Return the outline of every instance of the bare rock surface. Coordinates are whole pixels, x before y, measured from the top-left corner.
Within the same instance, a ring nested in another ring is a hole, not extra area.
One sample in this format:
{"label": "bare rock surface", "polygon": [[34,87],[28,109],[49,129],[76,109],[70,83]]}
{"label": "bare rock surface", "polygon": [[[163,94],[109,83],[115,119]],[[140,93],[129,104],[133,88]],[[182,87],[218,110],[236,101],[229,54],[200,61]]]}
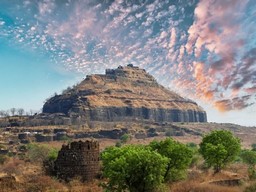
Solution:
{"label": "bare rock surface", "polygon": [[116,69],[107,69],[105,74],[88,75],[81,83],[66,91],[60,95],[56,95],[48,100],[43,107],[43,113],[61,113],[72,118],[71,119],[87,121],[103,121],[110,122],[135,119],[143,119],[158,122],[207,122],[206,112],[192,100],[186,99],[158,84],[154,78],[144,70],[130,64],[127,66],[120,66]]}

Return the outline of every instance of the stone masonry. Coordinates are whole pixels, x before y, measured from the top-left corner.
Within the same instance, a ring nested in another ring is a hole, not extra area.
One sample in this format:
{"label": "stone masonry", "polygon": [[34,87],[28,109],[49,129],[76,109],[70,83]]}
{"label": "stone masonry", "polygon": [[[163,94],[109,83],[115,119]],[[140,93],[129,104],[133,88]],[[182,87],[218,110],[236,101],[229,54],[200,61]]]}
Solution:
{"label": "stone masonry", "polygon": [[61,149],[58,154],[58,156],[55,162],[55,170],[58,178],[68,181],[73,178],[79,177],[83,181],[90,181],[94,179],[99,173],[100,166],[99,163],[99,142],[94,140],[88,141],[88,140],[84,142],[83,141],[73,142],[67,145],[63,145]]}

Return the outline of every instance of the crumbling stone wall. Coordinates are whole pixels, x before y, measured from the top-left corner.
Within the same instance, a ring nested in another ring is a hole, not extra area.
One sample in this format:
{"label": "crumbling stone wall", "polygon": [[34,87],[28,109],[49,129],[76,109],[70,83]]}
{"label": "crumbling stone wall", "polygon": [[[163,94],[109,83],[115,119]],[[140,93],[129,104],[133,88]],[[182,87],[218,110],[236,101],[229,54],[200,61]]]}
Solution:
{"label": "crumbling stone wall", "polygon": [[95,178],[99,173],[100,166],[99,165],[99,143],[96,141],[92,141],[94,140],[88,141],[88,140],[84,142],[83,141],[73,142],[67,145],[63,145],[61,149],[58,154],[58,156],[55,162],[55,169],[57,177],[64,180],[68,181],[73,178],[75,177],[79,177],[84,181],[89,181]]}

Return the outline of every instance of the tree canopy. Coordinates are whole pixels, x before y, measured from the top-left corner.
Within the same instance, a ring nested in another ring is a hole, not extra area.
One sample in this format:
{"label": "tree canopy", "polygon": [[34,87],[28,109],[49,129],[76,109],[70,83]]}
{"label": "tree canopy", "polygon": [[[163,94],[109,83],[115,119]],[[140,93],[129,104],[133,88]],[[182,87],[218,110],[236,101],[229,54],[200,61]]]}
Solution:
{"label": "tree canopy", "polygon": [[153,141],[148,146],[136,145],[127,145],[120,147],[111,147],[106,149],[101,156],[103,164],[103,176],[109,179],[105,187],[110,191],[123,191],[127,190],[131,192],[136,192],[153,191],[161,186],[165,182],[178,180],[182,178],[191,161],[193,153],[187,146],[169,138],[162,141]]}
{"label": "tree canopy", "polygon": [[200,147],[199,151],[202,155],[205,160],[205,162],[211,167],[212,165],[216,173],[217,172],[218,172],[225,166],[229,163],[235,160],[235,158],[239,153],[241,148],[240,139],[234,136],[230,131],[222,130],[215,130],[217,131],[213,131],[207,135],[204,136],[202,142],[200,143]]}
{"label": "tree canopy", "polygon": [[163,181],[166,168],[168,162],[167,158],[162,156],[158,153],[152,150],[148,147],[137,145],[128,145],[121,147],[112,147],[108,148],[103,152],[101,156],[103,164],[103,176],[109,179],[109,181],[106,188],[111,191],[123,191],[128,190],[131,192],[141,192],[152,191],[161,185]]}
{"label": "tree canopy", "polygon": [[187,146],[172,139],[168,138],[168,139],[158,142],[159,141],[154,141],[150,143],[150,147],[154,150],[155,150],[160,154],[163,156],[168,158],[167,168],[166,168],[164,176],[165,181],[174,181],[182,178],[190,163],[193,155],[193,152]]}
{"label": "tree canopy", "polygon": [[242,157],[243,162],[249,165],[250,166],[255,166],[256,164],[256,151],[244,150],[243,150],[240,155],[241,159]]}

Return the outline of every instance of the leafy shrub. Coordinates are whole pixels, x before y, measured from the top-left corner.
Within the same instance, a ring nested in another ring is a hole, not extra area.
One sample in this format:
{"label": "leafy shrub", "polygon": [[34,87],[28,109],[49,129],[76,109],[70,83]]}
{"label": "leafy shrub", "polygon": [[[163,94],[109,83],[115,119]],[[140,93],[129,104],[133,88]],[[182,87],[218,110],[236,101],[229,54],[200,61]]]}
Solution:
{"label": "leafy shrub", "polygon": [[191,157],[191,162],[189,166],[190,167],[195,167],[199,166],[200,162],[204,161],[203,160],[202,156],[198,153],[200,152],[194,152],[192,158]]}
{"label": "leafy shrub", "polygon": [[0,155],[0,164],[4,164],[8,158],[6,155]]}
{"label": "leafy shrub", "polygon": [[125,134],[121,136],[121,143],[125,143],[130,139],[130,135],[129,134]]}
{"label": "leafy shrub", "polygon": [[42,162],[48,160],[54,160],[56,159],[58,154],[58,150],[45,145],[41,145],[33,143],[32,144],[28,144],[28,154],[27,154],[30,161],[35,163],[36,162]]}
{"label": "leafy shrub", "polygon": [[115,145],[117,147],[121,147],[122,145],[121,141],[117,141]]}
{"label": "leafy shrub", "polygon": [[33,144],[28,144],[28,152],[27,154],[30,161],[35,163],[36,162],[42,162],[47,158],[49,151],[49,150],[45,145],[41,145],[32,143]]}
{"label": "leafy shrub", "polygon": [[51,161],[55,161],[57,159],[58,155],[58,149],[54,148],[50,148],[49,152],[48,153],[47,159]]}
{"label": "leafy shrub", "polygon": [[120,147],[123,145],[121,144],[127,143],[127,141],[132,137],[128,134],[125,134],[121,136],[120,141],[117,141],[115,145],[116,147]]}
{"label": "leafy shrub", "polygon": [[61,141],[65,141],[70,142],[72,140],[66,135],[62,136],[60,139]]}
{"label": "leafy shrub", "polygon": [[255,180],[256,178],[256,171],[254,167],[249,166],[248,169],[248,175],[251,180]]}

